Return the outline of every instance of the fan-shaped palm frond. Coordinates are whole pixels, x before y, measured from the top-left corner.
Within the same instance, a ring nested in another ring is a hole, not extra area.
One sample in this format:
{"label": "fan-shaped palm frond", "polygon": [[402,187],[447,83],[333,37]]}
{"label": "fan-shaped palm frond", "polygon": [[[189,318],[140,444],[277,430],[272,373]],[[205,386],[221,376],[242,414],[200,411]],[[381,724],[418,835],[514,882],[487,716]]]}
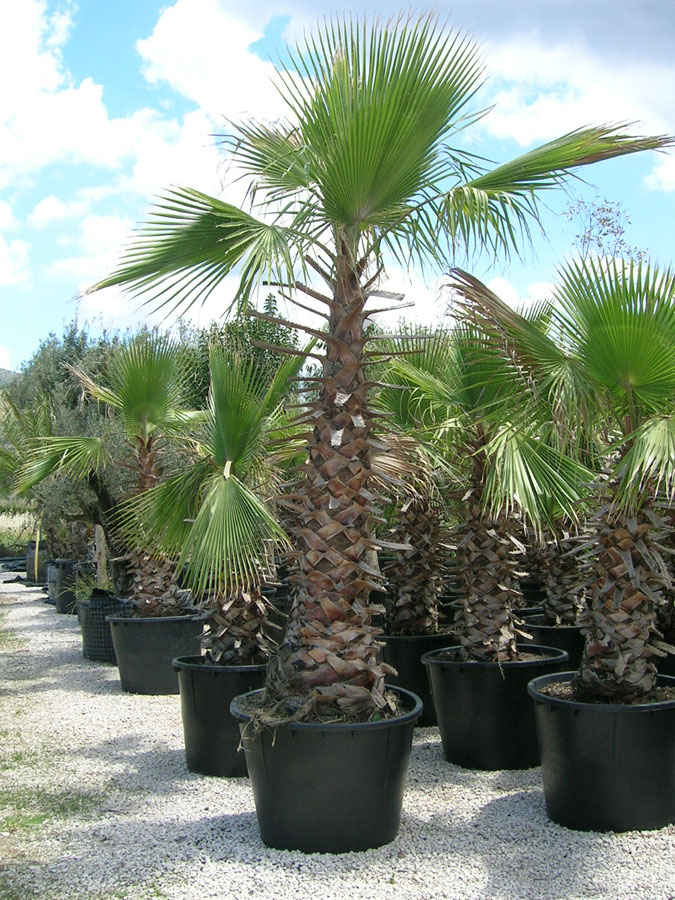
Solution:
{"label": "fan-shaped palm frond", "polygon": [[84,479],[88,473],[101,470],[110,460],[104,441],[99,437],[76,436],[72,437],[49,436],[32,440],[32,449],[27,452],[25,460],[16,474],[16,486],[19,493],[25,492],[56,471],[61,471],[79,480]]}

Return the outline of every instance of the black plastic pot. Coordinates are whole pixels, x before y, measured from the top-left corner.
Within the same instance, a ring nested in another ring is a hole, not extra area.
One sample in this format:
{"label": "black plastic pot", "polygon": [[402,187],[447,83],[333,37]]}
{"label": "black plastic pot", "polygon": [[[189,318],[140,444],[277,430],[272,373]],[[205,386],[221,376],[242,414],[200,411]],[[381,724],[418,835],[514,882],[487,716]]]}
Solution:
{"label": "black plastic pot", "polygon": [[47,571],[48,555],[46,547],[41,542],[37,555],[37,575],[36,572],[36,553],[37,541],[28,541],[26,547],[26,573],[27,583],[32,584],[45,584],[47,580]]}
{"label": "black plastic pot", "polygon": [[433,650],[450,646],[456,642],[453,634],[443,633],[442,634],[401,636],[391,635],[378,636],[378,640],[384,643],[382,655],[383,661],[393,666],[397,671],[397,676],[387,676],[388,682],[414,692],[423,701],[423,710],[416,724],[422,728],[438,724],[432,698],[427,672],[421,660],[424,654]]}
{"label": "black plastic pot", "polygon": [[54,604],[56,599],[56,591],[57,569],[54,560],[47,562],[46,573],[47,579],[46,583],[47,591],[47,602]]}
{"label": "black plastic pot", "polygon": [[261,688],[264,684],[266,665],[254,665],[232,666],[211,664],[202,656],[188,656],[175,659],[173,665],[178,677],[187,767],[189,771],[206,775],[226,777],[247,777],[246,753],[239,749],[240,737],[238,724],[230,712],[230,703],[236,696]]}
{"label": "black plastic pot", "polygon": [[409,691],[393,687],[406,711],[395,718],[363,723],[295,723],[271,729],[255,729],[240,705],[241,696],[232,701],[231,712],[239,720],[262,841],[270,847],[307,852],[338,853],[370,849],[391,842],[398,832],[404,788],[415,722],[422,710],[422,701]]}
{"label": "black plastic pot", "polygon": [[73,590],[73,586],[78,565],[77,561],[66,559],[56,559],[52,562],[56,570],[55,589],[55,603],[57,612],[63,614],[71,614],[76,612],[76,598]]}
{"label": "black plastic pot", "polygon": [[427,666],[446,760],[464,767],[489,770],[529,768],[540,764],[533,707],[527,693],[527,685],[533,677],[559,671],[567,662],[567,652],[558,649],[540,646],[518,645],[519,650],[542,655],[539,659],[497,663],[439,658],[443,650],[425,654],[421,661]]}
{"label": "black plastic pot", "polygon": [[130,601],[116,596],[110,592],[99,588],[94,588],[87,599],[78,602],[78,617],[81,629],[83,645],[82,653],[84,658],[113,663],[117,663],[113,644],[110,623],[105,619],[109,615],[122,615],[130,613],[132,606]]}
{"label": "black plastic pot", "polygon": [[[670,676],[675,676],[675,655],[669,653],[667,656],[656,659],[654,661],[657,667],[659,674]],[[671,644],[673,639],[667,635],[666,640]]]}
{"label": "black plastic pot", "polygon": [[[675,821],[675,700],[636,705],[581,703],[542,694],[542,688],[554,682],[570,682],[574,673],[567,672],[534,679],[527,688],[533,699],[541,751],[545,801],[548,814],[554,822],[579,830],[610,831],[649,830],[663,827]],[[658,683],[675,686],[675,678],[659,676]]]}
{"label": "black plastic pot", "polygon": [[520,589],[523,595],[525,603],[528,607],[536,606],[540,606],[546,598],[547,594],[546,589],[540,581],[525,579],[520,581]]}
{"label": "black plastic pot", "polygon": [[203,629],[203,623],[192,616],[146,617],[133,617],[129,615],[108,615],[105,620],[110,623],[114,649],[119,670],[122,689],[127,692],[143,694],[179,694],[178,679],[173,667],[173,660],[178,656],[194,655],[198,648]]}
{"label": "black plastic pot", "polygon": [[543,615],[524,616],[520,613],[521,617],[525,618],[525,625],[522,630],[529,632],[532,636],[532,644],[554,647],[567,651],[569,659],[568,666],[572,670],[579,667],[585,644],[585,637],[581,630],[581,626],[575,625],[546,625]]}

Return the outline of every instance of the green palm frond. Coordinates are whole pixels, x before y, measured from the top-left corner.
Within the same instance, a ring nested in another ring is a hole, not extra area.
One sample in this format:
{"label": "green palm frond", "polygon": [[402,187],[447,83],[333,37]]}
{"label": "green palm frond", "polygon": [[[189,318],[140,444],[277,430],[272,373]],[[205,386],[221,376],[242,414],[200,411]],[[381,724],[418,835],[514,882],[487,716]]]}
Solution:
{"label": "green palm frond", "polygon": [[244,483],[234,476],[228,477],[214,475],[186,539],[178,565],[180,570],[185,569],[189,584],[200,594],[216,591],[225,591],[262,583],[267,571],[267,555],[271,541],[288,544],[285,534],[268,508]]}
{"label": "green palm frond", "polygon": [[538,196],[541,192],[558,187],[572,175],[575,169],[607,159],[651,149],[663,149],[673,144],[673,138],[669,136],[636,137],[625,133],[626,123],[587,127],[575,130],[492,169],[467,180],[463,180],[444,195],[439,206],[439,215],[455,246],[474,247],[509,256],[511,252],[519,253],[521,245],[531,242],[531,225],[540,226]]}
{"label": "green palm frond", "polygon": [[643,496],[650,491],[656,496],[663,495],[671,505],[675,497],[675,411],[669,414],[653,416],[644,421],[636,431],[629,436],[629,448],[622,458],[617,471],[619,482],[615,497],[615,503],[632,511]]}
{"label": "green palm frond", "polygon": [[87,379],[84,383],[91,395],[114,407],[121,415],[128,434],[148,436],[158,428],[162,428],[180,421],[179,411],[182,401],[175,343],[168,338],[142,335],[121,348],[112,360],[108,374],[112,389],[101,389]]}
{"label": "green palm frond", "polygon": [[238,289],[230,305],[238,301],[244,306],[255,284],[263,280],[293,283],[294,257],[301,242],[285,227],[260,221],[237,207],[189,188],[176,188],[168,193],[151,211],[148,221],[123,253],[119,266],[111,275],[91,287],[90,292],[114,285],[126,285],[143,301],[186,311],[196,302],[203,303],[224,278],[238,266],[241,275]]}
{"label": "green palm frond", "polygon": [[643,414],[658,413],[675,394],[675,274],[668,270],[662,272],[644,262],[635,263],[618,260],[586,260],[571,263],[561,269],[561,280],[555,294],[557,303],[553,316],[553,326],[567,351],[583,362],[587,377],[611,393],[616,415],[629,417],[629,430],[637,426]]}
{"label": "green palm frond", "polygon": [[387,225],[400,218],[408,201],[438,170],[440,142],[454,129],[462,111],[481,84],[482,64],[475,44],[458,33],[439,28],[433,16],[390,23],[388,28],[373,27],[364,20],[346,17],[329,20],[319,34],[308,35],[300,52],[291,56],[292,65],[279,75],[282,94],[297,121],[302,145],[316,149],[307,159],[310,183],[315,184],[327,220],[348,229]]}
{"label": "green palm frond", "polygon": [[37,440],[18,471],[16,477],[17,492],[23,493],[54,472],[59,471],[78,479],[83,479],[91,472],[99,471],[109,463],[109,457],[103,440],[99,437],[45,437]]}
{"label": "green palm frond", "polygon": [[505,424],[495,433],[486,449],[488,461],[483,501],[495,516],[502,513],[508,516],[524,513],[536,529],[543,522],[553,525],[552,515],[565,516],[573,521],[577,520],[577,506],[584,493],[584,486],[592,480],[592,473],[579,463],[535,436]]}
{"label": "green palm frond", "polygon": [[[281,401],[288,373],[297,372],[303,360],[294,358],[280,366],[270,385],[267,374],[252,360],[237,352],[213,346],[209,355],[211,381],[208,408],[192,425],[192,429],[177,436],[178,445],[183,447],[181,472],[126,502],[120,509],[117,523],[127,542],[147,550],[153,541],[166,554],[178,560],[178,570],[184,572],[186,583],[198,593],[221,592],[260,582],[265,572],[266,554],[272,544],[285,543],[285,535],[263,498],[275,492],[278,481],[276,469],[279,460],[270,449],[270,432],[281,424]],[[289,453],[299,451],[290,443],[285,449]]]}
{"label": "green palm frond", "polygon": [[583,360],[578,355],[568,353],[555,338],[560,328],[551,324],[557,319],[553,304],[545,303],[534,314],[526,316],[509,306],[475,277],[460,269],[451,269],[450,285],[456,293],[459,314],[482,332],[483,338],[504,360],[515,383],[520,382],[523,390],[529,392],[535,402],[540,405],[539,418],[558,423],[558,436],[569,448],[583,436],[572,427],[572,423],[579,423],[591,429],[596,427],[600,417],[601,398],[597,385],[590,384]]}

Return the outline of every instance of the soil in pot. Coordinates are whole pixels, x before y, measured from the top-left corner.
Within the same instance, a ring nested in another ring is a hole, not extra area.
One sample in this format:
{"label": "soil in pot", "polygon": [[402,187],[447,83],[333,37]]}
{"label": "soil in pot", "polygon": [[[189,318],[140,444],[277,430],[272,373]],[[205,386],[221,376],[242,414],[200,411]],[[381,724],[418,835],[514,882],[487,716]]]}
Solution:
{"label": "soil in pot", "polygon": [[154,695],[179,693],[178,680],[173,667],[173,660],[178,657],[193,655],[199,650],[204,623],[193,616],[135,617],[128,615],[107,616],[105,620],[110,623],[114,649],[119,670],[122,689],[127,692]]}
{"label": "soil in pot", "polygon": [[525,618],[525,623],[521,630],[532,634],[532,644],[554,647],[564,650],[568,653],[569,661],[567,666],[571,669],[577,669],[580,663],[585,643],[585,637],[579,625],[551,625],[546,623],[544,616],[540,614],[532,615],[524,615],[520,612],[518,617]]}
{"label": "soil in pot", "polygon": [[[251,782],[262,840],[268,846],[279,849],[332,853],[367,850],[388,843],[396,837],[400,821],[403,793],[410,755],[414,725],[422,710],[422,701],[415,695],[399,687],[391,687],[398,695],[403,712],[394,718],[362,723],[294,723],[273,728],[256,729],[246,709],[247,705],[259,692],[234,699],[231,705],[232,714],[238,719]],[[340,773],[348,773],[348,786]]]}
{"label": "soil in pot", "polygon": [[[543,691],[550,685],[570,683],[574,673],[567,672],[535,678],[528,687],[533,703],[541,752],[545,802],[549,817],[559,824],[579,830],[610,831],[649,830],[663,827],[675,821],[675,700],[635,705],[584,703],[547,695]],[[675,687],[675,678],[659,676],[658,685]]]}
{"label": "soil in pot", "polygon": [[552,672],[557,672],[567,666],[567,653],[560,649],[543,646],[519,644],[518,650],[534,658],[499,663],[493,662],[464,661],[456,658],[443,658],[447,651],[439,650],[424,655],[422,662],[427,666],[446,760],[462,767],[489,770],[529,768],[540,764],[534,713],[527,692],[527,685],[532,678]]}
{"label": "soil in pot", "polygon": [[240,746],[240,736],[238,723],[230,712],[230,704],[237,695],[260,689],[264,684],[266,665],[245,665],[237,666],[212,664],[203,656],[178,657],[172,662],[177,673],[181,702],[187,769],[192,772],[207,775],[225,777],[247,777],[246,756]]}
{"label": "soil in pot", "polygon": [[390,683],[404,688],[419,696],[423,703],[423,709],[416,724],[422,728],[437,725],[437,719],[426,669],[421,660],[422,656],[430,651],[451,646],[456,643],[454,635],[449,633],[426,635],[385,635],[377,637],[384,645],[382,653],[383,661],[394,667],[397,672],[397,676],[387,676]]}

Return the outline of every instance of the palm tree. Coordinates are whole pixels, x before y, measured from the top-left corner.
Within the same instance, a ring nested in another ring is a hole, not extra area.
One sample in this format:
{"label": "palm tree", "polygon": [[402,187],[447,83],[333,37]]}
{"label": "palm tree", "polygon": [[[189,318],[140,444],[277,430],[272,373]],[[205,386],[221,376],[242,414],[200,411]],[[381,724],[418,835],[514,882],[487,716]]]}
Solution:
{"label": "palm tree", "polygon": [[269,609],[260,589],[271,576],[274,546],[288,542],[276,518],[271,501],[278,490],[283,464],[297,449],[286,428],[282,443],[278,439],[286,417],[282,407],[289,379],[298,373],[304,357],[295,357],[280,366],[271,380],[256,361],[234,350],[212,347],[209,360],[211,382],[207,408],[191,427],[173,439],[182,460],[179,472],[124,503],[117,518],[126,540],[141,551],[159,546],[169,558],[177,559],[177,572],[201,601],[206,627],[203,643],[211,662],[227,665],[255,665],[266,661],[273,644],[266,626]]}
{"label": "palm tree", "polygon": [[392,365],[413,389],[408,403],[418,409],[420,438],[430,443],[436,454],[444,454],[448,471],[455,477],[452,489],[459,523],[453,530],[458,582],[463,604],[454,622],[462,658],[470,660],[502,661],[517,658],[516,643],[520,632],[516,609],[523,604],[518,575],[525,548],[521,541],[523,517],[539,534],[553,506],[571,510],[579,495],[580,466],[543,438],[537,400],[524,391],[509,362],[494,350],[482,333],[463,325],[451,332],[438,332],[412,360],[399,360]]}
{"label": "palm tree", "polygon": [[308,456],[295,497],[299,518],[293,534],[299,554],[300,579],[296,608],[267,685],[268,698],[284,718],[310,716],[326,706],[347,717],[368,718],[389,708],[367,598],[380,581],[370,559],[374,541],[374,498],[369,489],[374,420],[369,401],[368,369],[377,353],[367,351],[366,320],[377,312],[366,305],[377,293],[388,260],[439,265],[458,249],[516,253],[539,221],[537,193],[559,186],[574,168],[624,154],[667,146],[670,137],[632,137],[613,125],[579,129],[493,169],[453,146],[453,137],[482,113],[468,110],[483,77],[477,45],[426,16],[375,24],[348,18],[331,20],[307,37],[286,68],[276,71],[281,100],[289,119],[272,124],[251,121],[235,126],[229,144],[232,161],[251,181],[251,212],[191,189],[177,188],[169,192],[126,252],[117,270],[92,288],[127,284],[146,302],[185,307],[204,299],[237,267],[241,275],[235,299],[242,307],[260,282],[274,283],[300,307],[310,306],[327,323],[325,332],[307,330],[325,342],[318,393],[299,420],[307,426]]}
{"label": "palm tree", "polygon": [[[127,442],[125,459],[117,460],[114,446],[105,433],[97,436],[33,436],[32,446],[17,474],[16,485],[21,493],[58,471],[98,488],[97,496],[102,500],[103,524],[109,541],[114,548],[119,548],[119,542],[113,532],[113,512],[117,502],[111,497],[103,495],[104,487],[99,475],[105,467],[116,464],[128,468],[134,477],[133,491],[140,493],[155,485],[163,475],[158,454],[164,434],[180,425],[183,420],[180,377],[178,373],[174,346],[170,340],[150,335],[140,335],[118,350],[107,369],[109,387],[98,386],[85,372],[74,369],[83,388],[91,397],[106,405],[111,415],[117,416],[123,427]],[[173,585],[173,564],[166,558],[151,552],[131,552],[127,554],[127,568],[131,581],[131,590],[138,615],[167,615],[180,608]]]}
{"label": "palm tree", "polygon": [[570,420],[576,408],[574,427],[578,432],[593,429],[604,443],[603,470],[595,485],[596,514],[586,550],[595,572],[591,583],[592,607],[586,621],[586,650],[573,687],[578,698],[594,700],[611,698],[621,702],[638,702],[654,693],[656,671],[654,659],[668,651],[656,628],[656,615],[671,581],[662,546],[670,531],[661,509],[672,508],[675,474],[675,275],[642,261],[588,260],[563,265],[552,308],[550,333],[533,330],[527,322],[474,279],[459,272],[457,282],[474,311],[499,342],[507,343],[542,397],[575,396],[579,402],[567,408]]}

